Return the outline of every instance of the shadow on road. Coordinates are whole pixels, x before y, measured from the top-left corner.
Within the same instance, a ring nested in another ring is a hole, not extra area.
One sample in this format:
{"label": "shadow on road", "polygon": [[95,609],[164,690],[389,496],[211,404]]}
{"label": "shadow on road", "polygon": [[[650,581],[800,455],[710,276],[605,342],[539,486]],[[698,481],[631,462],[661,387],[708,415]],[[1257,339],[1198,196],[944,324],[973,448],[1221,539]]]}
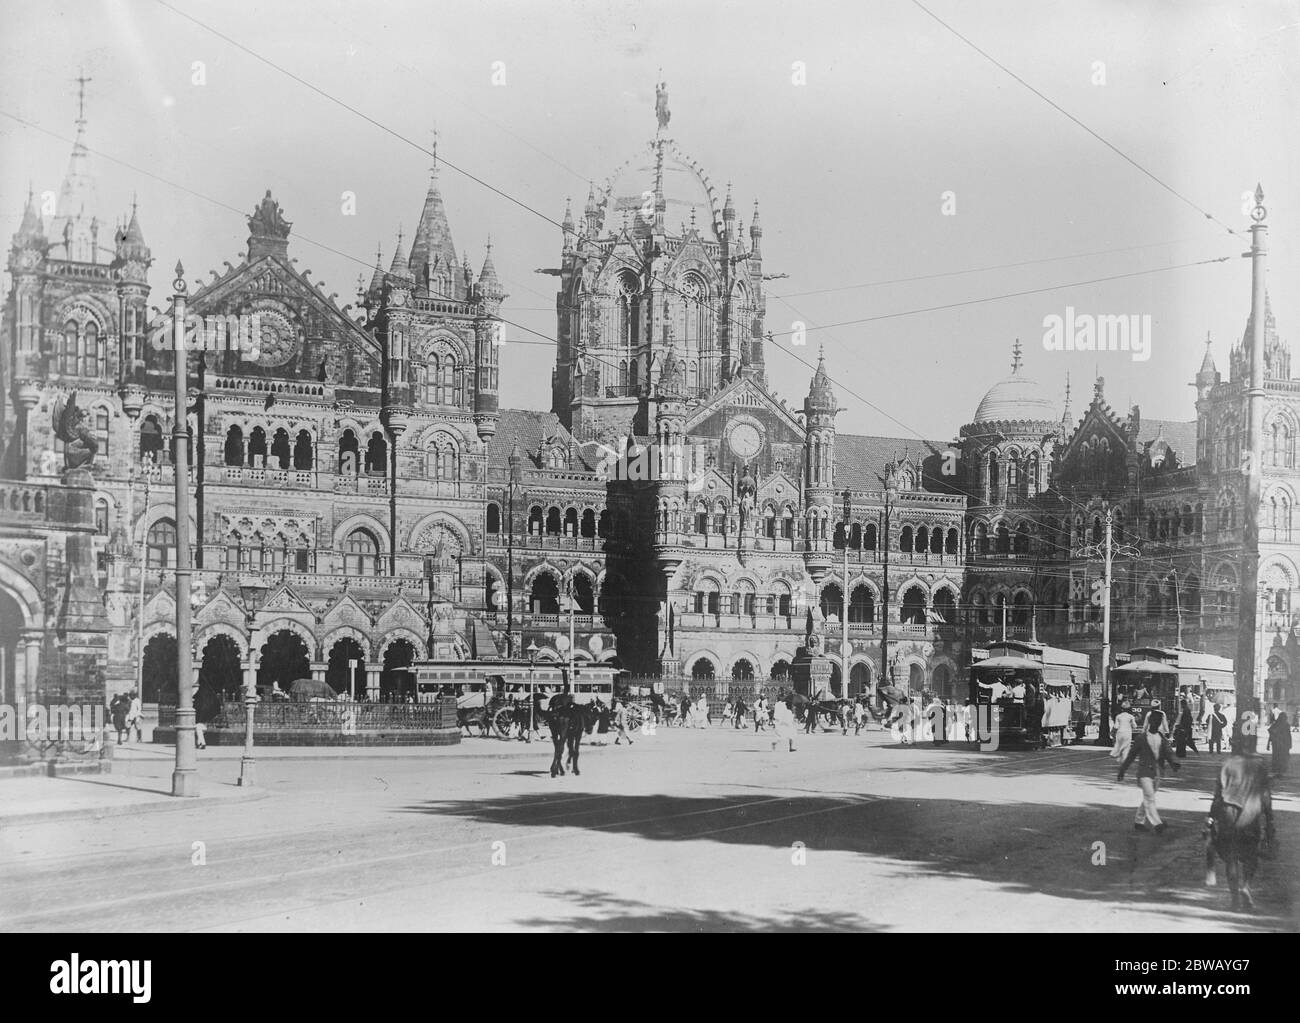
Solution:
{"label": "shadow on road", "polygon": [[[430,801],[406,807],[406,811],[514,827],[567,828],[634,836],[651,841],[697,841],[788,849],[801,841],[811,856],[827,852],[845,852],[869,858],[897,876],[890,884],[922,878],[967,878],[995,885],[1008,895],[1036,895],[1114,903],[1119,911],[1146,910],[1166,917],[1172,925],[1191,930],[1219,924],[1241,931],[1294,930],[1292,887],[1297,874],[1294,854],[1264,863],[1254,889],[1261,912],[1252,916],[1228,912],[1226,888],[1203,888],[1202,813],[1183,811],[1164,814],[1170,830],[1162,836],[1132,831],[1132,801],[1120,806],[1091,802],[1041,804],[1032,802],[1034,778],[1015,779],[1020,799],[995,802],[972,799],[744,793],[715,797],[566,791],[575,806],[567,808],[528,794],[499,799]],[[1279,838],[1294,851],[1295,815],[1279,815]],[[635,906],[627,908],[626,928],[635,927]],[[664,906],[644,915],[662,921]],[[832,929],[845,922],[830,919]],[[1072,923],[1063,915],[1061,929]]]}
{"label": "shadow on road", "polygon": [[534,917],[518,920],[520,926],[551,931],[591,932],[596,931],[619,932],[669,931],[674,932],[742,932],[857,933],[886,931],[890,929],[852,913],[823,910],[765,916],[664,906],[614,896],[600,890],[548,890],[544,894],[574,906],[575,914],[552,918]]}

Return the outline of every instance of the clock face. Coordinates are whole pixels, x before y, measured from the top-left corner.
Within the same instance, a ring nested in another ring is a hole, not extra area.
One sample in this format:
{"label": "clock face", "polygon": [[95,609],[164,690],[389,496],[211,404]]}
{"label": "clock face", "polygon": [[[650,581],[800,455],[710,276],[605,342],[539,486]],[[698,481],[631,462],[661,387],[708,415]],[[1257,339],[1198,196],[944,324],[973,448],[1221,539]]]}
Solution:
{"label": "clock face", "polygon": [[757,428],[751,424],[744,421],[734,424],[728,435],[728,444],[735,455],[745,461],[752,459],[762,447],[762,438]]}
{"label": "clock face", "polygon": [[296,332],[290,322],[278,313],[263,311],[259,313],[260,323],[260,338],[257,343],[257,360],[260,365],[267,367],[277,367],[289,361],[294,354],[296,337]]}

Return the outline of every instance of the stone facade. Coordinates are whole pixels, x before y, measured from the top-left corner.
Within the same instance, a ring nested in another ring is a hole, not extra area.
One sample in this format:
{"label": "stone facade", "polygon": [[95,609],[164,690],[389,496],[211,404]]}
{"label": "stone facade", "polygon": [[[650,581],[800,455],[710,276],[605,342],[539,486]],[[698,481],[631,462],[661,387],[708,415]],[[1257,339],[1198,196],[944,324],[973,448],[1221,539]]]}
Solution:
{"label": "stone facade", "polygon": [[[664,127],[587,199],[580,222],[565,211],[557,276],[557,352],[549,413],[499,407],[502,291],[490,248],[477,274],[457,253],[435,170],[414,233],[345,307],[292,258],[292,226],[269,192],[254,207],[244,254],[189,295],[187,425],[193,441],[194,659],[206,681],[225,689],[310,675],[378,696],[401,692],[405,664],[431,656],[568,656],[571,616],[575,659],[705,679],[784,676],[815,618],[837,689],[844,660],[853,690],[882,680],[960,697],[970,649],[1006,632],[1097,651],[1101,610],[1090,601],[1097,565],[1078,550],[1098,537],[1102,501],[1118,508],[1117,536],[1138,554],[1119,563],[1114,597],[1115,648],[1177,640],[1232,656],[1240,517],[1239,454],[1245,403],[1240,347],[1224,382],[1208,354],[1197,377],[1196,421],[1156,423],[1110,409],[1101,380],[1078,422],[1026,376],[1019,355],[952,441],[853,436],[837,431],[838,400],[824,359],[819,359],[800,409],[779,398],[767,381],[762,226],[756,204],[748,227]],[[135,207],[102,247],[81,125],[57,216],[45,219],[30,200],[11,247],[0,364],[4,385],[0,605],[7,696],[55,672],[123,691],[142,671],[146,698],[166,697],[174,631],[173,362],[167,323],[147,321],[149,251]],[[1269,600],[1262,667],[1273,684],[1290,687],[1297,641],[1290,596],[1300,584],[1292,532],[1300,394],[1271,321],[1262,576]],[[99,443],[89,478],[65,481],[52,411],[75,392]],[[101,607],[92,615],[85,594],[92,582]]]}

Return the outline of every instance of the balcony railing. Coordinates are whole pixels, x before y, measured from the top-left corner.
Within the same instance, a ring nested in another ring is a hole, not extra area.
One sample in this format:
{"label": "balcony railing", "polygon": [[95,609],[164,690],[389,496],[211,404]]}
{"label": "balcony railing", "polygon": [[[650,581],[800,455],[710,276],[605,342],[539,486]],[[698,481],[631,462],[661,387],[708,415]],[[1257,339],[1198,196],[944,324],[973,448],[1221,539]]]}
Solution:
{"label": "balcony railing", "polygon": [[48,487],[40,485],[13,481],[15,482],[0,482],[0,519],[9,524],[46,522],[48,512]]}

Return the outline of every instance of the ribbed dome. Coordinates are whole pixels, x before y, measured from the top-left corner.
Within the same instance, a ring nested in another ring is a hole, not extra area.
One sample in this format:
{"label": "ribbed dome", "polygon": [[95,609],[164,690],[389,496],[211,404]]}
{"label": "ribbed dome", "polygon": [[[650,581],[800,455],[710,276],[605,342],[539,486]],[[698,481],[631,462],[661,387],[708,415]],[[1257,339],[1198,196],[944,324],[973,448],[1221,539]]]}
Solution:
{"label": "ribbed dome", "polygon": [[[680,224],[690,222],[691,210],[695,211],[697,224],[703,232],[713,223],[715,213],[708,183],[698,165],[694,165],[670,143],[663,143],[662,179],[665,202],[665,226],[672,233]],[[621,215],[623,211],[635,212],[643,208],[646,192],[654,193],[659,172],[659,146],[652,142],[643,152],[623,165],[606,186],[610,213]],[[606,227],[617,226],[621,220],[606,222]]]}
{"label": "ribbed dome", "polygon": [[1018,370],[993,385],[984,396],[978,406],[972,421],[978,423],[1031,420],[1055,424],[1059,416],[1059,410],[1038,383],[1024,376]]}

